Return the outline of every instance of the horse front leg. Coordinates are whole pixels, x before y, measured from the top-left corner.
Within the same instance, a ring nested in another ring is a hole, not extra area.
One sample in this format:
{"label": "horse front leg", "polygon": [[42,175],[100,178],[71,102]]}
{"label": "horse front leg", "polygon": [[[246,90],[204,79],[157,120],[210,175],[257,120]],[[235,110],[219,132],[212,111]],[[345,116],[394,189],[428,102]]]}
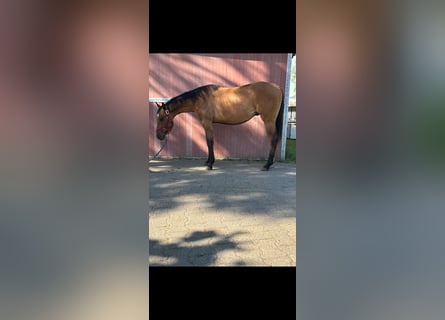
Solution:
{"label": "horse front leg", "polygon": [[214,153],[214,146],[213,148],[214,143],[213,136],[213,129],[211,126],[207,126],[205,129],[206,139],[208,150],[208,158],[205,164],[206,164],[208,170],[212,170],[213,168],[213,163],[215,162]]}

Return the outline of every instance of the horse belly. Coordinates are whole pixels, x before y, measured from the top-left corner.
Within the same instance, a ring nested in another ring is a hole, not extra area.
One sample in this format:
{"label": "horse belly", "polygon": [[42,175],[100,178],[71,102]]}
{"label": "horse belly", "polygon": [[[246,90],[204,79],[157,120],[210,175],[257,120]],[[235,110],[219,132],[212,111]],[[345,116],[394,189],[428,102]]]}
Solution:
{"label": "horse belly", "polygon": [[240,124],[245,122],[251,119],[253,116],[258,115],[253,109],[251,110],[247,109],[243,110],[237,109],[239,110],[227,110],[223,113],[224,112],[215,112],[213,122],[217,123],[228,124]]}

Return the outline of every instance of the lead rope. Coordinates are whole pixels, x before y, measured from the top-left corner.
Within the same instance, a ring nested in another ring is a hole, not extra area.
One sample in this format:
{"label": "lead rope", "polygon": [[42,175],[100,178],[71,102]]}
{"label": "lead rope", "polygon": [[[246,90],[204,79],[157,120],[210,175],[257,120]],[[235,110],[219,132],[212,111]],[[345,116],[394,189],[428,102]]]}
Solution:
{"label": "lead rope", "polygon": [[161,152],[167,144],[168,140],[168,135],[166,135],[165,140],[165,141],[158,152],[151,158],[153,159],[149,159],[149,162],[156,159]]}

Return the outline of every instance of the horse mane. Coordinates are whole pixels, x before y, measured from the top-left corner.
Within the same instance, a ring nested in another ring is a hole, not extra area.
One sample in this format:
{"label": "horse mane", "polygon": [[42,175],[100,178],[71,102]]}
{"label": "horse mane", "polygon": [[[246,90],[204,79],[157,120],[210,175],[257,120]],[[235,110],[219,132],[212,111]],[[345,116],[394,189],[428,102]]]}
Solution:
{"label": "horse mane", "polygon": [[205,85],[191,90],[183,93],[170,99],[166,104],[166,105],[170,106],[174,105],[178,103],[183,103],[187,101],[189,101],[193,102],[199,97],[202,95],[208,94],[210,92],[218,89],[220,87],[219,86],[211,84],[207,85]]}

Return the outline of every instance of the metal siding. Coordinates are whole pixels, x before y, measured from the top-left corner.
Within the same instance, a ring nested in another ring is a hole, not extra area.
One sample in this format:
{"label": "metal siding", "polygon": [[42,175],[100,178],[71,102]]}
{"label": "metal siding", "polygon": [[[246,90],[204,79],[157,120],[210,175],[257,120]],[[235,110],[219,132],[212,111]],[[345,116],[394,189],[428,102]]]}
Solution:
{"label": "metal siding", "polygon": [[[149,54],[149,98],[171,98],[191,89],[207,84],[215,84],[225,86],[237,86],[257,81],[266,81],[275,82],[285,90],[287,53],[282,54]],[[216,158],[266,158],[269,150],[269,143],[262,120],[258,117],[254,117],[249,121],[240,125],[230,125],[214,124],[214,149]],[[160,156],[183,157],[207,157],[207,148],[204,131],[194,113],[183,113],[175,117],[173,129],[169,136],[168,144],[162,152]],[[149,123],[149,156],[154,155],[160,148],[162,144],[156,137],[156,106],[150,102]],[[280,157],[281,147],[277,146],[276,154],[278,160]]]}

